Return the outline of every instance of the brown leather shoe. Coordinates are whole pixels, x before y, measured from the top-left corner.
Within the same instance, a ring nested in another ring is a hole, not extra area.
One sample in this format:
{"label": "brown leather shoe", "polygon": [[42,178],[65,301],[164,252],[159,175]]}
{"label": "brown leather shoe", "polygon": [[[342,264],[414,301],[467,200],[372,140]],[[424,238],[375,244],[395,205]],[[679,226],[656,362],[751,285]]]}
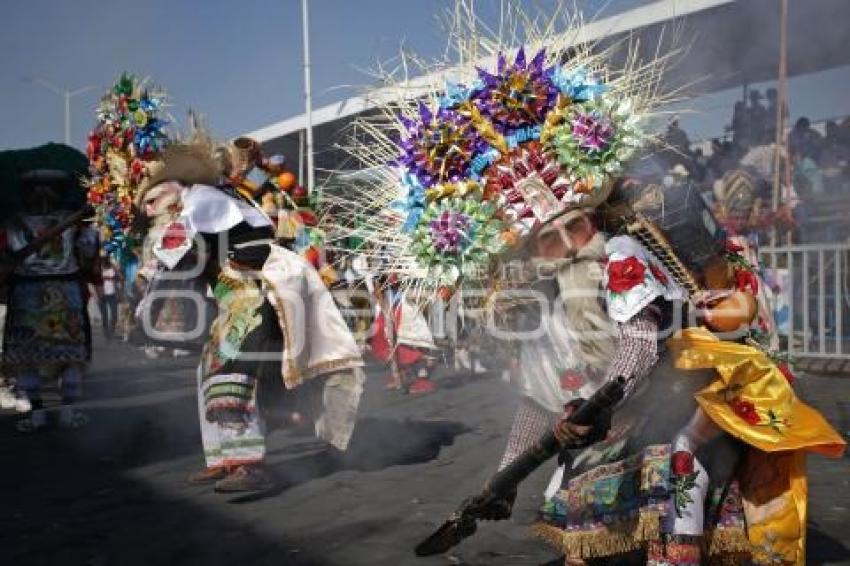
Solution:
{"label": "brown leather shoe", "polygon": [[214,490],[220,493],[227,493],[250,492],[265,491],[273,488],[273,482],[261,465],[243,465],[235,468],[224,478],[216,482]]}
{"label": "brown leather shoe", "polygon": [[186,481],[190,484],[197,485],[201,485],[213,483],[226,477],[227,475],[226,469],[222,466],[217,466],[219,467],[206,468],[200,471],[190,474]]}

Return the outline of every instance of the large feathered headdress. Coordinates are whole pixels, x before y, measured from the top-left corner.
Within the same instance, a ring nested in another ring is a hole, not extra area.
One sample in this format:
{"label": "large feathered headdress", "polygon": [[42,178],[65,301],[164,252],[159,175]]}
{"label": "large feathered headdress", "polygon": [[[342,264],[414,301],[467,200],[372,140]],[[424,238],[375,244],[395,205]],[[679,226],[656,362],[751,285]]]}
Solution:
{"label": "large feathered headdress", "polygon": [[[465,1],[459,0],[450,30],[462,64],[424,65],[424,78],[394,80],[392,72],[383,77],[390,86],[370,97],[382,101],[380,114],[357,120],[348,150],[369,171],[356,177],[332,196],[337,209],[348,211],[347,221],[337,216],[333,233],[363,238],[382,269],[397,272],[427,287],[456,286],[461,280],[483,276],[505,252],[518,248],[536,228],[570,209],[595,207],[606,199],[613,183],[631,157],[646,141],[646,118],[659,99],[658,86],[663,60],[642,64],[631,47],[621,44],[596,53],[591,46],[579,44],[580,25],[562,9],[545,21],[524,14],[517,3],[499,34],[490,34]],[[611,63],[615,51],[622,62],[617,69]],[[412,59],[406,55],[404,69]]]}

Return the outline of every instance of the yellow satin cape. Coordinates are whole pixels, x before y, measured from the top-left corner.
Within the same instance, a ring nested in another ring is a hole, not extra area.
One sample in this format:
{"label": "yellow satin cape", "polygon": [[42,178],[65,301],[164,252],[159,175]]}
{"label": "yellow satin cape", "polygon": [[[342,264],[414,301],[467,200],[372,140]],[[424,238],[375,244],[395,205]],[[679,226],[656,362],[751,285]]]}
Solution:
{"label": "yellow satin cape", "polygon": [[805,537],[807,490],[805,461],[808,451],[835,458],[843,456],[847,444],[818,411],[798,399],[787,379],[764,352],[749,346],[720,340],[704,328],[688,328],[667,340],[677,368],[686,370],[714,368],[719,377],[696,395],[696,401],[717,426],[752,447],[745,460],[740,480],[749,540],[753,547],[753,559],[760,564],[805,564]]}

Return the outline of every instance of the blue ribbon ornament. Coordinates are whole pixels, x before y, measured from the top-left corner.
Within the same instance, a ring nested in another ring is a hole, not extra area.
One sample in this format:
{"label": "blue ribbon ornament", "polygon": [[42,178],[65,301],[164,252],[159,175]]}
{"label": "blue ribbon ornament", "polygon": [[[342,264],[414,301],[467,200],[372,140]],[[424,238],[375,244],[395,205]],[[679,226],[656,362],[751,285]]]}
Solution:
{"label": "blue ribbon ornament", "polygon": [[477,92],[485,86],[481,79],[477,79],[470,85],[466,85],[450,81],[446,81],[445,85],[444,94],[440,97],[439,102],[440,107],[444,109],[454,108],[467,101]]}
{"label": "blue ribbon ornament", "polygon": [[143,97],[139,102],[139,108],[145,112],[150,114],[159,110],[161,106],[161,100],[157,98],[147,97]]}
{"label": "blue ribbon ornament", "polygon": [[134,135],[134,143],[138,151],[143,154],[148,150],[155,152],[161,149],[165,137],[161,130],[165,126],[164,122],[158,119],[151,119],[144,127],[136,128]]}
{"label": "blue ribbon ornament", "polygon": [[541,125],[538,124],[533,126],[528,126],[515,130],[511,135],[505,136],[506,141],[509,148],[514,148],[523,143],[534,140],[539,140],[541,135]]}
{"label": "blue ribbon ornament", "polygon": [[568,71],[563,67],[556,67],[552,75],[551,80],[560,91],[564,95],[574,101],[581,102],[592,101],[608,90],[607,86],[596,82],[596,80],[589,76],[586,68],[582,66],[572,71]]}
{"label": "blue ribbon ornament", "polygon": [[485,151],[475,156],[470,163],[470,178],[479,182],[483,174],[484,170],[501,157],[501,154],[496,148],[489,147]]}
{"label": "blue ribbon ornament", "polygon": [[397,200],[390,203],[390,207],[407,214],[405,222],[402,228],[403,232],[410,233],[414,230],[427,205],[426,193],[425,189],[415,175],[411,174],[409,170],[405,169],[400,176],[401,185],[407,189],[407,197],[403,200]]}

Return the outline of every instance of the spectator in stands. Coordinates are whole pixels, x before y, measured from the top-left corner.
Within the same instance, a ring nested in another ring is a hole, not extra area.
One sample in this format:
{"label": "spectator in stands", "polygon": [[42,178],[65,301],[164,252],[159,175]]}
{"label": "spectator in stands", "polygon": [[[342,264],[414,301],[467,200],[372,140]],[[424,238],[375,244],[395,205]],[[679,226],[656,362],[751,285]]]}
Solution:
{"label": "spectator in stands", "polygon": [[742,147],[748,137],[747,116],[747,111],[745,103],[742,101],[737,101],[734,106],[731,126],[732,134],[732,143],[737,146]]}
{"label": "spectator in stands", "polygon": [[708,158],[705,156],[702,148],[697,148],[693,153],[692,166],[690,172],[691,176],[696,182],[701,183],[706,182],[708,175]]}
{"label": "spectator in stands", "polygon": [[[776,123],[778,107],[778,99],[777,90],[774,88],[770,88],[766,90],[766,95],[768,102],[766,112],[766,126],[764,143],[774,143],[776,138]],[[784,105],[783,111],[785,120],[787,120],[789,114],[787,105]]]}
{"label": "spectator in stands", "polygon": [[678,164],[683,164],[690,168],[691,157],[690,146],[690,141],[685,131],[679,127],[678,118],[673,118],[669,124],[666,132],[663,138],[663,146],[661,153],[665,168],[669,169]]}
{"label": "spectator in stands", "polygon": [[843,157],[848,149],[846,130],[846,122],[840,126],[836,121],[832,120],[827,122],[825,128],[826,134],[824,142],[826,147],[831,149],[837,154]]}
{"label": "spectator in stands", "polygon": [[793,129],[789,135],[789,147],[792,153],[817,161],[822,147],[823,141],[821,134],[812,128],[809,118],[801,117],[797,121]]}
{"label": "spectator in stands", "polygon": [[723,158],[723,151],[724,153],[723,143],[720,139],[716,138],[711,140],[710,150],[710,154],[707,161],[707,165],[709,181],[713,182],[713,180],[719,178],[722,174],[721,162]]}
{"label": "spectator in stands", "polygon": [[689,155],[690,151],[690,141],[685,131],[680,128],[678,118],[674,118],[668,126],[665,136],[665,142],[672,148],[681,154]]}
{"label": "spectator in stands", "polygon": [[827,192],[843,192],[844,178],[847,163],[850,158],[850,148],[844,143],[842,127],[835,121],[828,121],[826,125],[826,134],[820,154],[818,164],[824,176],[824,187]]}
{"label": "spectator in stands", "polygon": [[[738,165],[757,175],[760,179],[772,179],[774,174],[774,167],[776,156],[776,143],[754,146],[745,153],[739,160]],[[786,155],[785,150],[780,150],[780,154],[783,159]]]}
{"label": "spectator in stands", "polygon": [[839,139],[841,144],[846,148],[850,149],[850,116],[847,116],[842,122],[839,127]]}
{"label": "spectator in stands", "polygon": [[750,92],[750,104],[747,110],[747,141],[746,145],[749,147],[763,143],[768,127],[768,112],[761,102],[762,96],[759,90],[755,89]]}
{"label": "spectator in stands", "polygon": [[792,162],[794,165],[794,186],[798,188],[798,191],[801,196],[820,195],[824,193],[824,181],[823,174],[815,159],[803,152],[792,152]]}

